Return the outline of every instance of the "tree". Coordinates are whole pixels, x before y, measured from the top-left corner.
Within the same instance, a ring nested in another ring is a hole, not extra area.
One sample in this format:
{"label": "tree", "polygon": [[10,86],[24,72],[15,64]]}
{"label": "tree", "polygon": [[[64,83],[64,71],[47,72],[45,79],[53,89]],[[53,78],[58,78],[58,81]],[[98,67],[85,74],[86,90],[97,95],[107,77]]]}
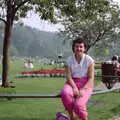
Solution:
{"label": "tree", "polygon": [[[41,19],[48,20],[54,23],[56,22],[56,15],[58,14],[55,14],[56,9],[60,12],[64,7],[61,6],[66,6],[72,1],[74,1],[75,0],[70,0],[70,1],[66,0],[66,2],[63,1],[65,0],[0,0],[0,20],[4,22],[5,24],[4,32],[3,49],[3,57],[2,66],[3,64],[2,71],[2,86],[4,87],[8,87],[8,76],[9,66],[10,48],[11,38],[12,30],[14,22],[15,21],[19,20],[20,17],[25,17],[27,13],[29,10],[33,10],[37,13],[38,13]],[[69,12],[66,12],[66,16],[68,13]],[[65,12],[64,13],[65,15]],[[59,14],[60,16],[60,13]]]}
{"label": "tree", "polygon": [[82,37],[85,39],[88,44],[88,50],[100,41],[106,41],[109,45],[111,40],[117,36],[120,31],[120,10],[118,5],[114,4],[108,0],[82,0],[77,2],[77,8],[76,13],[71,16],[68,17],[67,20],[64,20],[63,24],[65,27],[65,31],[62,31],[63,35],[64,34],[72,40],[77,36]]}

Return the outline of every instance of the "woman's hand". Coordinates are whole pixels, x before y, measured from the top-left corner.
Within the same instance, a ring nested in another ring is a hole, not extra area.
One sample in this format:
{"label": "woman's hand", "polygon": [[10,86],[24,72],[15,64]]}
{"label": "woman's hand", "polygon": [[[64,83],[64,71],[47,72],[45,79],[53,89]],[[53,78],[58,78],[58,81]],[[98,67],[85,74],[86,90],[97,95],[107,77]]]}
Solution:
{"label": "woman's hand", "polygon": [[86,90],[83,89],[79,90],[79,97],[83,97],[85,91]]}
{"label": "woman's hand", "polygon": [[77,89],[79,88],[73,88],[73,93],[76,99],[77,98],[78,98],[83,96],[85,91],[83,89],[79,90]]}
{"label": "woman's hand", "polygon": [[73,93],[76,98],[79,97],[79,91],[77,87],[76,87],[74,88],[73,89]]}

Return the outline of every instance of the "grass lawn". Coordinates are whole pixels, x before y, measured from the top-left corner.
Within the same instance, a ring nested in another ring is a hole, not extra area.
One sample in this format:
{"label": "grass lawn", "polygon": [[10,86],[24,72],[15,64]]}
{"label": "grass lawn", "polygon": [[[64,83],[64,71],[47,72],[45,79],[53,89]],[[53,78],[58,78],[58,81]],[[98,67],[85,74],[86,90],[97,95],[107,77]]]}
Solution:
{"label": "grass lawn", "polygon": [[[58,98],[53,98],[45,99],[41,98],[43,99],[14,99],[10,100],[4,99],[0,99],[0,120],[55,120],[55,116],[57,112],[61,112],[64,111],[63,105],[61,104],[61,100]],[[19,72],[27,70],[23,68],[23,61],[14,61],[10,66],[9,80],[11,80],[13,81],[16,88],[0,88],[0,93],[6,93],[10,92],[22,94],[55,94],[59,93],[59,92],[62,87],[64,83],[64,78],[16,78],[16,76]],[[115,115],[120,115],[120,92],[112,93],[105,94],[92,96],[88,106],[89,116],[89,120],[107,120]],[[49,66],[42,66],[38,63],[36,63],[34,69],[49,68],[54,68]]]}

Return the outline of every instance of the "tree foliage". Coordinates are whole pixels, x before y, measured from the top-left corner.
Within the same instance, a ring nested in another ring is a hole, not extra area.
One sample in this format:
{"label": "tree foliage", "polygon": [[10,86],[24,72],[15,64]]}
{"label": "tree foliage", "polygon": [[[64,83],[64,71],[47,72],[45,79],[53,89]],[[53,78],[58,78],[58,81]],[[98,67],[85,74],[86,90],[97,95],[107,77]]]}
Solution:
{"label": "tree foliage", "polygon": [[82,37],[87,41],[88,45],[88,49],[96,44],[101,40],[103,40],[107,42],[112,39],[112,38],[117,36],[120,30],[120,11],[119,6],[114,3],[113,3],[109,0],[80,0],[82,1],[77,1],[76,10],[76,11],[73,15],[68,17],[67,19],[63,21],[63,23],[65,27],[65,31],[61,31],[72,40],[77,36]]}
{"label": "tree foliage", "polygon": [[9,60],[10,54],[9,56],[11,45],[10,47],[11,42],[11,38],[12,30],[14,22],[15,21],[19,20],[19,18],[24,17],[26,16],[28,11],[32,10],[39,14],[40,18],[46,20],[48,20],[54,23],[56,23],[56,21],[59,17],[59,19],[68,18],[72,15],[73,16],[76,11],[76,0],[1,0],[0,3],[0,20],[4,22],[5,24],[4,32],[3,49],[3,59],[2,63],[3,67],[2,74],[2,86],[7,87],[8,74],[9,68]]}
{"label": "tree foliage", "polygon": [[[58,16],[62,15],[62,12],[64,12],[64,14],[63,15],[68,14],[68,13],[65,8],[68,7],[68,3],[72,2],[74,0],[67,1],[69,0],[63,1],[65,0],[60,1],[54,0],[1,0],[0,3],[0,20],[4,22],[5,24],[4,32],[3,49],[3,59],[2,63],[3,67],[2,74],[2,85],[3,87],[7,87],[8,86],[7,82],[8,80],[9,62],[10,51],[11,45],[10,47],[11,39],[12,30],[14,22],[15,21],[19,20],[19,18],[24,17],[26,16],[28,11],[32,10],[39,14],[40,18],[46,20],[48,20],[55,23]],[[60,14],[57,14],[58,13]]]}

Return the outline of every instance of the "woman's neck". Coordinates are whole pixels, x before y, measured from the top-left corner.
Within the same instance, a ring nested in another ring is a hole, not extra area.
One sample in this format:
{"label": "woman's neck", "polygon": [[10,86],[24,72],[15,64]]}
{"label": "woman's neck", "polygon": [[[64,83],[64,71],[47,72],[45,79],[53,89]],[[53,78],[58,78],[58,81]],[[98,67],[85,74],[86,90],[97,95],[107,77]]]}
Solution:
{"label": "woman's neck", "polygon": [[75,55],[75,60],[76,58],[77,63],[81,63],[80,62],[83,56],[83,54],[79,55]]}

